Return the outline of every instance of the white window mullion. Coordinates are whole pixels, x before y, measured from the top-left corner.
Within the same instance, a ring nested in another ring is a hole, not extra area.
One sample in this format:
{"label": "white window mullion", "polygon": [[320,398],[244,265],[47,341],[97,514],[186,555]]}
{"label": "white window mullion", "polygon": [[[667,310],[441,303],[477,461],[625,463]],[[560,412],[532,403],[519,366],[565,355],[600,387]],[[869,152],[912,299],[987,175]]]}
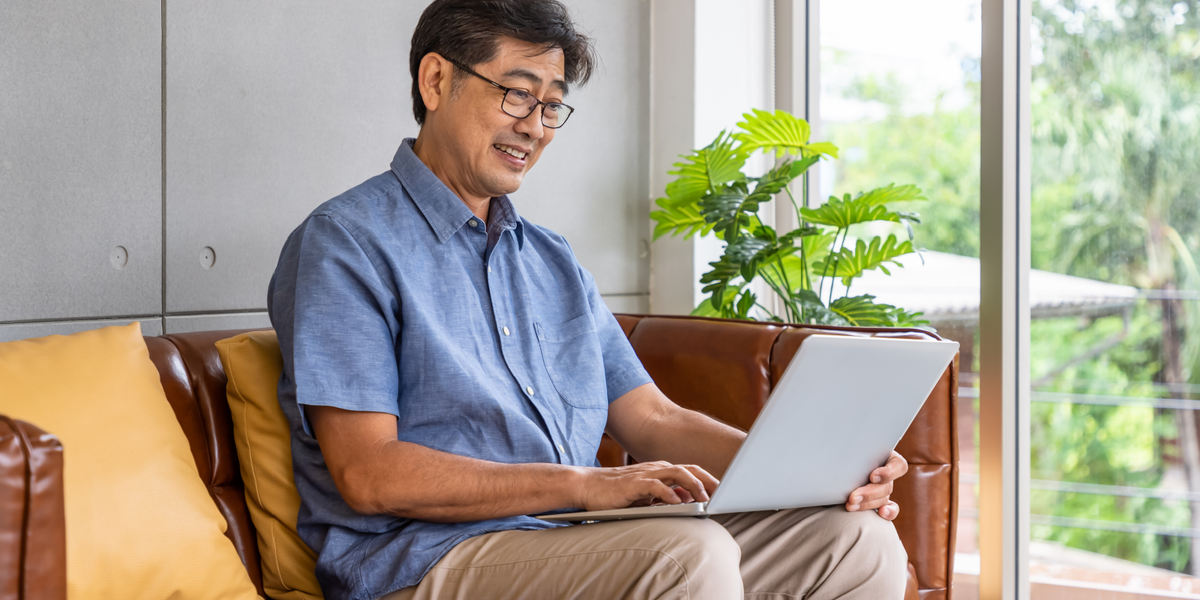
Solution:
{"label": "white window mullion", "polygon": [[980,228],[981,289],[980,322],[980,531],[980,599],[989,600],[1029,599],[1028,554],[1029,524],[1029,329],[1030,209],[1029,44],[1030,0],[983,0]]}

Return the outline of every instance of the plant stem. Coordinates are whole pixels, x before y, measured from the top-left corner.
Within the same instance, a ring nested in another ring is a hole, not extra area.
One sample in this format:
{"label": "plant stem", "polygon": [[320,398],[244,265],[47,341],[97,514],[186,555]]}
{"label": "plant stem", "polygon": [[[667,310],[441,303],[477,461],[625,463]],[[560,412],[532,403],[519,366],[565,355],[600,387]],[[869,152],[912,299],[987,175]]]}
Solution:
{"label": "plant stem", "polygon": [[778,316],[774,314],[768,309],[759,302],[755,301],[755,305],[762,309],[765,313],[769,315],[774,319],[778,321],[782,321]]}
{"label": "plant stem", "polygon": [[[812,284],[809,274],[806,251],[805,253],[803,237],[801,237],[799,250],[801,266],[801,280],[799,284],[799,289],[807,290],[811,290]],[[795,199],[790,187],[790,183],[784,188],[796,213],[800,229],[806,226],[800,208]],[[804,323],[806,318],[805,309],[801,306],[795,306],[794,309],[799,319],[795,322]],[[807,179],[808,175],[806,171],[802,177],[802,182],[805,207],[807,208]],[[789,302],[794,302],[789,294]]]}
{"label": "plant stem", "polygon": [[[835,232],[833,243],[827,254],[825,264],[822,270],[821,277],[818,289],[818,298],[823,297],[823,292],[825,281],[828,275],[828,271],[831,260],[835,255],[835,249],[837,246],[837,236],[844,231],[840,229]],[[849,231],[847,227],[845,231]]]}
{"label": "plant stem", "polygon": [[785,308],[790,322],[799,322],[794,319],[803,317],[802,310],[796,305],[792,296],[793,292],[786,270],[782,263],[782,259],[777,259],[777,265],[771,265],[771,268],[776,270],[783,281],[786,291],[786,295],[781,295],[781,299],[785,304]]}
{"label": "plant stem", "polygon": [[[836,280],[837,264],[840,261],[840,251],[844,248],[848,235],[849,227],[846,227],[843,236],[841,244],[839,246],[838,255],[834,257],[835,262],[834,267],[834,277]],[[835,282],[831,281],[830,288],[831,286],[829,303],[827,306],[832,304],[835,290]],[[827,261],[827,267],[829,262]]]}
{"label": "plant stem", "polygon": [[[778,295],[786,298],[777,285],[772,282],[770,278],[764,277],[763,279],[772,290]],[[768,310],[767,312],[773,316],[779,318],[775,314]],[[785,304],[785,308],[788,308],[787,304]]]}
{"label": "plant stem", "polygon": [[808,173],[806,170],[803,175],[802,182],[803,187],[802,192],[803,204],[804,208],[809,208],[808,179]]}

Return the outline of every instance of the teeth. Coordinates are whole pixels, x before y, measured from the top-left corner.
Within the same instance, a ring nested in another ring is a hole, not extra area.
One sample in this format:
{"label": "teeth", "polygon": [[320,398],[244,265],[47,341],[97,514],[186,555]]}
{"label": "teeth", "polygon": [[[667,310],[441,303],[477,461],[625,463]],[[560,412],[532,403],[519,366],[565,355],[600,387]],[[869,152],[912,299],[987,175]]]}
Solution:
{"label": "teeth", "polygon": [[501,145],[494,145],[494,147],[517,158],[522,159],[526,158],[526,153],[517,150],[507,146]]}

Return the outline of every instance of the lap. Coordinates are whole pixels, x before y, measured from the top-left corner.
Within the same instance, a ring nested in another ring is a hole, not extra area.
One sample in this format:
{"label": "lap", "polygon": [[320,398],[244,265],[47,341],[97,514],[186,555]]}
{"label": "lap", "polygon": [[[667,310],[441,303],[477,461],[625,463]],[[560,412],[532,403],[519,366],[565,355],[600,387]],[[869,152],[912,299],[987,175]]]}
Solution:
{"label": "lap", "polygon": [[532,531],[508,531],[485,534],[460,543],[431,569],[419,585],[383,597],[387,600],[423,600],[427,598],[589,598],[593,597],[636,598],[680,597],[689,598],[740,596],[741,582],[737,572],[738,550],[730,535],[717,522],[701,519],[645,519],[599,523]]}
{"label": "lap", "polygon": [[617,521],[533,531],[506,531],[482,535],[460,543],[430,570],[420,585],[385,596],[384,600],[487,597],[496,598],[659,598],[734,598],[750,592],[769,598],[770,594],[838,597],[859,592],[865,597],[890,598],[892,586],[902,595],[907,561],[893,526],[871,511],[850,513],[836,506],[720,515],[708,519],[668,518]]}

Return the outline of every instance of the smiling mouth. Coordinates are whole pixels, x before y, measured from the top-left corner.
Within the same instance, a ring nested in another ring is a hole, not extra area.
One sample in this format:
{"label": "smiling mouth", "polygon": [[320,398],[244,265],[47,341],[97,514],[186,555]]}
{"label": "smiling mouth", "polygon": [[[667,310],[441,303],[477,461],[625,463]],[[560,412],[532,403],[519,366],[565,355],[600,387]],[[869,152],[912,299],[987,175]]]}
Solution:
{"label": "smiling mouth", "polygon": [[520,160],[524,160],[528,153],[516,149],[502,144],[494,144],[493,147],[502,152],[510,155]]}

